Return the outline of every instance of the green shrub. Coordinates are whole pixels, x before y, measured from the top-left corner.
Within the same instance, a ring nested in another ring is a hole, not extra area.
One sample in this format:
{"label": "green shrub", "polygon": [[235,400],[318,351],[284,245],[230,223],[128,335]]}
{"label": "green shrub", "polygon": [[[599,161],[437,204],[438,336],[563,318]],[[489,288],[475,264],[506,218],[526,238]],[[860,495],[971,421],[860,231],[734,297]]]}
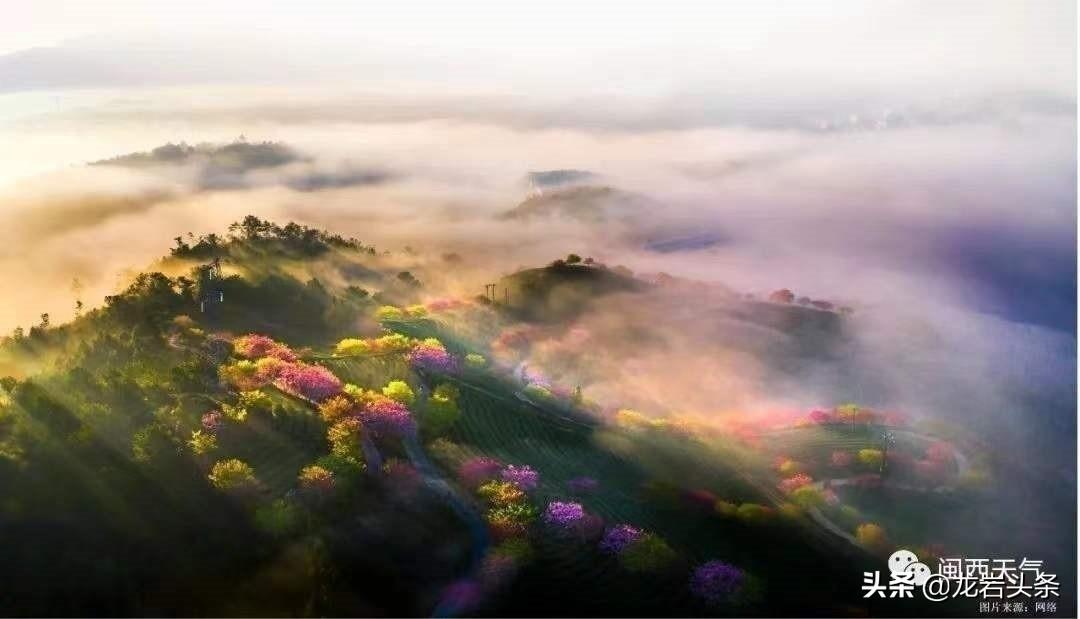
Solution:
{"label": "green shrub", "polygon": [[653,534],[649,533],[628,545],[619,556],[620,561],[625,568],[631,572],[648,573],[658,572],[670,566],[676,558],[676,553],[663,539]]}

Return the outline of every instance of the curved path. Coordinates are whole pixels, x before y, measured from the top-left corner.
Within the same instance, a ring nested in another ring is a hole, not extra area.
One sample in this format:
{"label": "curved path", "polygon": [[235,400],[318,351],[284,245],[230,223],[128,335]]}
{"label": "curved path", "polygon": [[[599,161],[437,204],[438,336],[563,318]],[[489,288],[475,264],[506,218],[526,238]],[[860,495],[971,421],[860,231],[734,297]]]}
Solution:
{"label": "curved path", "polygon": [[[420,474],[426,487],[444,500],[466,525],[472,539],[472,545],[470,553],[470,564],[466,573],[472,573],[478,570],[490,544],[490,537],[486,523],[472,502],[462,496],[445,478],[437,466],[431,461],[420,442],[418,433],[414,432],[405,436],[402,441],[407,457]],[[448,617],[455,615],[455,610],[449,603],[440,603],[432,612],[432,617]],[[426,383],[421,390],[419,404],[426,400],[429,389]]]}
{"label": "curved path", "polygon": [[[826,530],[856,546],[861,546],[855,537],[837,525],[831,520],[817,507],[811,507],[806,510],[811,519]],[[815,482],[809,485],[821,491],[827,488],[840,487],[856,483],[862,475],[829,479]],[[931,492],[942,493],[950,489],[943,486],[931,489],[906,484],[902,484],[882,479],[881,486],[913,492]],[[936,441],[936,438],[907,429],[888,426],[879,426],[894,435],[900,434],[923,441]],[[970,470],[970,460],[953,445],[953,452],[957,467],[957,477],[962,476]]]}

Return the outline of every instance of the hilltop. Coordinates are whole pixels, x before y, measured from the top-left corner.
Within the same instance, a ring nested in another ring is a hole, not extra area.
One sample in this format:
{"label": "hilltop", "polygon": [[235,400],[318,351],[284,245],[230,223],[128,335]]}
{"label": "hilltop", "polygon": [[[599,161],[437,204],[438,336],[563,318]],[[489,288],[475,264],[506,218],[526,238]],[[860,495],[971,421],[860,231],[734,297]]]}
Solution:
{"label": "hilltop", "polygon": [[612,269],[600,264],[582,263],[580,257],[572,256],[572,262],[558,260],[545,267],[522,270],[500,279],[496,286],[495,302],[509,301],[508,305],[519,317],[540,321],[560,321],[570,319],[585,309],[587,305],[608,294],[641,291],[649,287],[647,283],[633,278],[625,267]]}
{"label": "hilltop", "polygon": [[554,189],[539,191],[528,197],[516,206],[499,216],[503,219],[523,219],[557,217],[562,217],[590,223],[635,216],[650,210],[650,201],[645,197],[607,186],[583,185],[560,186],[556,185]]}

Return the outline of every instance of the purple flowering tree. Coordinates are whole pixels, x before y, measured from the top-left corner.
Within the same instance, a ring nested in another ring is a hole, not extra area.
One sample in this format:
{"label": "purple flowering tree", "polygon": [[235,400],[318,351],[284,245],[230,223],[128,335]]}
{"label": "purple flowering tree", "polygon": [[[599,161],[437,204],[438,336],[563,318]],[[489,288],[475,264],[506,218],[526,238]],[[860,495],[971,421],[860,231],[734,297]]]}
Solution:
{"label": "purple flowering tree", "polygon": [[407,356],[408,362],[415,367],[443,373],[451,373],[457,370],[457,364],[455,358],[447,352],[444,346],[437,339],[429,338],[416,344]]}
{"label": "purple flowering tree", "polygon": [[531,491],[537,488],[539,476],[538,473],[528,465],[518,467],[514,465],[509,465],[502,470],[501,475],[502,479],[513,483],[523,490]]}
{"label": "purple flowering tree", "polygon": [[621,524],[609,528],[605,533],[599,545],[602,552],[615,555],[619,554],[629,545],[639,540],[643,536],[644,532],[640,529],[627,524]]}
{"label": "purple flowering tree", "polygon": [[410,435],[416,431],[416,425],[410,411],[404,404],[388,398],[377,397],[365,405],[359,416],[365,427],[374,435],[380,437],[402,437]]}
{"label": "purple flowering tree", "polygon": [[708,604],[713,605],[721,604],[726,601],[741,588],[746,578],[746,574],[740,569],[723,561],[713,560],[698,566],[694,571],[690,580],[690,589],[693,594]]}
{"label": "purple flowering tree", "polygon": [[565,529],[570,529],[582,521],[585,517],[585,512],[581,504],[573,502],[552,501],[547,507],[543,515],[544,522],[555,527]]}

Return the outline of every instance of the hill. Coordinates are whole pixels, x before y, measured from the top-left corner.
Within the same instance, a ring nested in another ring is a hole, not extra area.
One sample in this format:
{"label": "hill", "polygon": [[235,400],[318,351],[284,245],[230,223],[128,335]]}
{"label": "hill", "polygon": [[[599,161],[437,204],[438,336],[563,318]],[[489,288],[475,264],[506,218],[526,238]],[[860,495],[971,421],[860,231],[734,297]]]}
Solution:
{"label": "hill", "polygon": [[[457,299],[423,300],[424,284],[407,272],[395,272],[375,249],[325,231],[247,217],[224,235],[179,242],[161,266],[191,268],[187,276],[148,272],[68,325],[43,325],[0,342],[2,366],[20,370],[0,379],[0,540],[6,552],[0,584],[9,614],[394,616],[515,615],[786,615],[808,607],[830,614],[871,611],[857,586],[862,572],[878,569],[893,546],[926,547],[941,517],[976,518],[994,470],[966,433],[899,426],[901,417],[852,404],[762,420],[748,416],[726,426],[707,419],[602,408],[578,388],[528,371],[527,344],[545,347],[541,331],[558,333],[583,306],[615,294],[646,295],[655,288],[614,269],[565,261],[512,274],[499,283],[511,292],[509,308]],[[765,325],[784,330],[788,314],[812,310],[747,306]],[[796,323],[827,332],[829,317],[800,315]],[[965,613],[945,603],[932,609],[939,614]],[[717,569],[732,577],[717,583]]]}
{"label": "hill", "polygon": [[546,267],[522,270],[501,279],[496,286],[496,301],[503,302],[508,298],[510,306],[518,316],[529,320],[553,322],[566,320],[575,316],[600,297],[615,293],[637,292],[645,289],[650,285],[614,269],[581,264],[569,264],[560,260]]}
{"label": "hill", "polygon": [[650,206],[648,200],[642,196],[606,186],[586,185],[574,185],[535,193],[514,207],[501,215],[501,219],[523,219],[557,217],[562,217],[585,222],[600,222],[608,219],[633,216],[648,211]]}

